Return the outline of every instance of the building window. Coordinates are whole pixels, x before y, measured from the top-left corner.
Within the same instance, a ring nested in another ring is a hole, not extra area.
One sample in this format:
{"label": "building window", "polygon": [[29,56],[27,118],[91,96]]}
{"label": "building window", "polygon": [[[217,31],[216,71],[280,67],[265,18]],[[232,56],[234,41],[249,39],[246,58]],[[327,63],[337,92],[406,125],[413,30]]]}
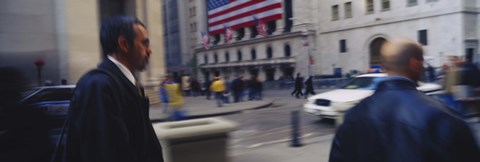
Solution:
{"label": "building window", "polygon": [[251,51],[251,60],[256,60],[256,51],[257,50],[253,49]]}
{"label": "building window", "polygon": [[407,0],[407,6],[414,6],[418,4],[418,1],[416,0]]}
{"label": "building window", "polygon": [[218,63],[218,56],[216,52],[214,55],[214,63]]}
{"label": "building window", "polygon": [[286,44],[284,47],[285,58],[286,57],[290,57],[291,55],[291,49],[289,44]]}
{"label": "building window", "polygon": [[366,0],[366,14],[370,14],[374,13],[374,1],[372,0]]}
{"label": "building window", "polygon": [[213,35],[213,40],[212,44],[215,45],[217,45],[220,41],[220,34],[217,34]]}
{"label": "building window", "polygon": [[273,58],[273,51],[271,47],[267,47],[266,54],[267,52],[267,59],[269,59]]}
{"label": "building window", "polygon": [[196,22],[192,23],[193,25],[192,32],[196,32],[197,30],[197,23]]}
{"label": "building window", "polygon": [[256,37],[258,33],[257,32],[256,26],[254,25],[253,25],[249,27],[251,32],[250,38],[255,38]]}
{"label": "building window", "polygon": [[276,25],[276,21],[270,21],[266,23],[267,27],[267,31],[268,35],[272,35],[276,30],[277,29]]}
{"label": "building window", "polygon": [[345,12],[345,18],[352,18],[352,2],[347,2],[344,4]]}
{"label": "building window", "polygon": [[238,61],[242,61],[242,53],[239,49],[237,52],[237,59]]}
{"label": "building window", "polygon": [[229,52],[226,52],[225,55],[225,62],[229,62],[230,61],[230,57]]}
{"label": "building window", "polygon": [[192,16],[196,16],[196,7],[193,7],[192,9],[193,11]]}
{"label": "building window", "polygon": [[333,7],[332,5],[332,21],[338,20],[339,18],[339,6],[338,5],[334,5]]}
{"label": "building window", "polygon": [[237,31],[237,35],[236,39],[237,41],[242,40],[243,36],[244,38],[245,32],[245,28],[239,28]]}
{"label": "building window", "polygon": [[340,43],[340,53],[344,53],[347,52],[347,43],[345,39],[341,40],[340,39],[339,45]]}
{"label": "building window", "polygon": [[[466,57],[468,58],[469,57],[473,57],[473,56],[475,53],[475,49],[473,48],[467,48],[466,51]],[[473,59],[472,60],[473,62]]]}
{"label": "building window", "polygon": [[382,0],[382,11],[386,11],[390,10],[390,0]]}
{"label": "building window", "polygon": [[428,31],[426,30],[422,30],[418,31],[418,42],[423,45],[425,46],[428,45]]}
{"label": "building window", "polygon": [[204,64],[208,64],[208,55],[206,53],[204,56]]}

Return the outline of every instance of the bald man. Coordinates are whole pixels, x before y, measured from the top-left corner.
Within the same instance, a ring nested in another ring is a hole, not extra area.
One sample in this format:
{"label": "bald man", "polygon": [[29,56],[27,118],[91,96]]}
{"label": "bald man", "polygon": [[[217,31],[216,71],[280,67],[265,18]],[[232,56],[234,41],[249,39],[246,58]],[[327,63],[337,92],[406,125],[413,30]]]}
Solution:
{"label": "bald man", "polygon": [[480,162],[480,152],[471,131],[465,122],[441,103],[417,90],[416,84],[420,77],[423,70],[423,49],[418,43],[403,39],[401,40],[390,40],[382,46],[382,55],[383,67],[390,76],[379,83],[378,88],[373,95],[365,99],[347,112],[344,123],[338,129],[331,148],[330,157],[330,162],[454,162]]}

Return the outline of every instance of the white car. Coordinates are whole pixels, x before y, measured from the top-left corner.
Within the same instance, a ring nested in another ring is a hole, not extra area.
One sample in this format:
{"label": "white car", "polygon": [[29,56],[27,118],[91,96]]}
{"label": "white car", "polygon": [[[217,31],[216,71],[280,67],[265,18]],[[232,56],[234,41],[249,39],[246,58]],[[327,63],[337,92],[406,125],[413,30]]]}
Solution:
{"label": "white car", "polygon": [[[377,73],[373,74],[366,74],[358,76],[354,78],[345,85],[338,89],[323,93],[319,94],[313,96],[308,98],[306,103],[303,106],[303,110],[309,114],[315,115],[321,118],[325,118],[336,119],[346,111],[354,106],[362,100],[372,95],[376,89],[378,84],[383,78],[387,77],[387,74],[383,73]],[[433,94],[442,91],[442,86],[437,84],[419,82],[418,90],[423,92],[427,94]]]}

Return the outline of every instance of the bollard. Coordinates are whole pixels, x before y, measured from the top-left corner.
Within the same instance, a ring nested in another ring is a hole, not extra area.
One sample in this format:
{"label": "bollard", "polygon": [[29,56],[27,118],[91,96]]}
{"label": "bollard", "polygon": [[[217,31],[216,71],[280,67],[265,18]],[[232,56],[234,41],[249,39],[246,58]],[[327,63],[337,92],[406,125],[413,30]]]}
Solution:
{"label": "bollard", "polygon": [[292,138],[291,142],[290,147],[301,147],[302,145],[300,140],[299,137],[301,135],[299,127],[300,120],[299,119],[299,111],[297,110],[293,110],[291,114],[292,114],[291,118],[292,130]]}

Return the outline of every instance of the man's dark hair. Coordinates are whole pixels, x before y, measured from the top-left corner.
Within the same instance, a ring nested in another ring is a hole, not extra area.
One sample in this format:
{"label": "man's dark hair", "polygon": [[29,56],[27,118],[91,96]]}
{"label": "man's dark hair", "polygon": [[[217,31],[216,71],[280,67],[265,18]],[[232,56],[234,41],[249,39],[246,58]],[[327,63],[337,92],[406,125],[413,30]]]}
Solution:
{"label": "man's dark hair", "polygon": [[131,16],[116,16],[108,19],[103,22],[100,31],[100,40],[103,51],[103,55],[106,56],[111,53],[117,52],[119,49],[118,38],[123,35],[129,44],[133,44],[133,41],[136,35],[136,33],[133,27],[135,24],[139,24],[145,27],[143,23],[136,18]]}

